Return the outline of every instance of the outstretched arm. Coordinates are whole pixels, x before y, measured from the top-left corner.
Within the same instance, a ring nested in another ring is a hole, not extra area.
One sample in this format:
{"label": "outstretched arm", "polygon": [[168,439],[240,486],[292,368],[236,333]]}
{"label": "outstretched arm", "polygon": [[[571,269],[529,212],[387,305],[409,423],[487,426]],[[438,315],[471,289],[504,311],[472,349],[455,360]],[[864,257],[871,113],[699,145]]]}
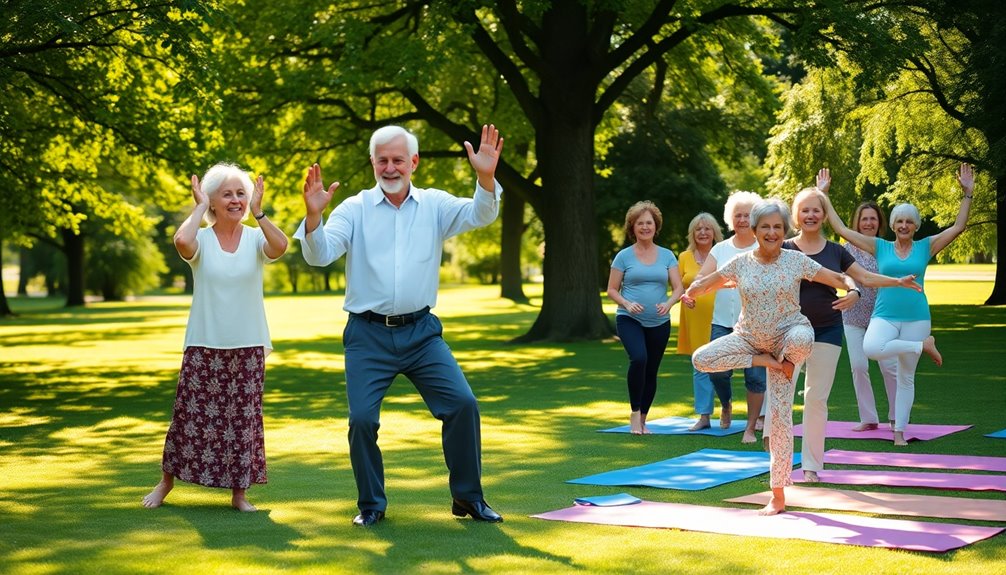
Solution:
{"label": "outstretched arm", "polygon": [[872,255],[875,255],[875,238],[863,235],[847,227],[844,223],[831,203],[828,194],[831,182],[830,174],[830,170],[826,168],[822,168],[817,175],[817,186],[824,194],[823,202],[827,215],[829,223],[836,232],[847,241]]}
{"label": "outstretched arm", "polygon": [[690,308],[694,307],[694,302],[695,298],[720,288],[727,284],[728,279],[718,271],[713,271],[710,275],[698,276],[688,288],[680,300]]}
{"label": "outstretched arm", "polygon": [[[868,280],[863,284],[872,287],[905,287],[919,292],[923,289],[915,280],[916,275],[908,275],[897,278],[863,271],[870,276],[863,276]],[[822,267],[811,280],[839,289],[850,290],[855,289],[855,285],[849,276]]]}
{"label": "outstretched arm", "polygon": [[930,240],[930,257],[934,256],[948,245],[965,230],[973,197],[974,181],[974,168],[968,164],[961,164],[957,177],[963,193],[958,214],[954,224],[945,230],[932,236]]}

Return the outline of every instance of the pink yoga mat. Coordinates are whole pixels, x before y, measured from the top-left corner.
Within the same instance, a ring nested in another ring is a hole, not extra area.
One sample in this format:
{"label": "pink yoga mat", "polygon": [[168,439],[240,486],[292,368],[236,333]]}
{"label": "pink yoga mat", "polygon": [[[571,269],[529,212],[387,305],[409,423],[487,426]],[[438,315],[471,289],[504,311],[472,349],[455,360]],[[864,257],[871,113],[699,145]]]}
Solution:
{"label": "pink yoga mat", "polygon": [[[874,514],[1006,522],[1006,500],[996,500],[907,494],[868,492],[835,489],[792,486],[785,489],[787,508],[797,507],[801,508],[864,512]],[[734,503],[745,503],[763,506],[768,503],[772,495],[770,491],[725,500]]]}
{"label": "pink yoga mat", "polygon": [[825,452],[825,463],[921,468],[972,470],[977,471],[1006,472],[1006,457],[927,454],[849,451],[832,449]]}
{"label": "pink yoga mat", "polygon": [[[879,439],[893,441],[893,431],[888,427],[882,425],[877,430],[857,432],[852,430],[859,422],[851,422],[829,421],[826,426],[826,438],[858,439]],[[935,425],[907,424],[904,434],[906,440],[930,440],[968,429],[972,425]],[[797,437],[802,437],[802,423],[794,426],[793,434]]]}
{"label": "pink yoga mat", "polygon": [[[824,483],[856,485],[879,485],[905,487],[920,487],[979,491],[983,490],[1006,491],[1006,475],[965,474],[921,472],[895,472],[868,470],[823,470],[817,472],[820,481]],[[791,476],[796,483],[803,483],[803,470],[795,470]]]}
{"label": "pink yoga mat", "polygon": [[532,516],[540,519],[620,526],[662,528],[673,528],[691,531],[788,539],[796,539],[830,543],[935,552],[946,552],[996,535],[1004,529],[946,523],[935,523],[822,513],[789,512],[769,517],[758,516],[757,510],[713,507],[684,504],[649,502],[645,501],[635,505],[611,507],[577,506]]}

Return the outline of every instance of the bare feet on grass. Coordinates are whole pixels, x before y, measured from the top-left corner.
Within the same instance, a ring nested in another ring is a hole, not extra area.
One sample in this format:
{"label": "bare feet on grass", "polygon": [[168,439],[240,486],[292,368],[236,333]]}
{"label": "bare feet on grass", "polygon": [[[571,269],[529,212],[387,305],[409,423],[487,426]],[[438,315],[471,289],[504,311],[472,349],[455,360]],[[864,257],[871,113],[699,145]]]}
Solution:
{"label": "bare feet on grass", "polygon": [[742,440],[742,444],[752,444],[757,442],[757,437],[754,429],[746,428],[743,435]]}
{"label": "bare feet on grass", "polygon": [[146,508],[156,508],[160,506],[167,495],[173,488],[173,478],[165,478],[160,481],[151,492],[144,497],[141,504]]}
{"label": "bare feet on grass", "polygon": [[246,500],[245,489],[234,489],[232,497],[232,507],[242,512],[253,512],[258,511],[256,507]]}
{"label": "bare feet on grass", "polygon": [[877,430],[879,426],[877,423],[860,423],[852,428],[852,431],[859,432]]}
{"label": "bare feet on grass", "polygon": [[922,341],[922,351],[932,359],[937,366],[942,366],[943,361],[941,355],[936,346],[934,336],[929,336]]}

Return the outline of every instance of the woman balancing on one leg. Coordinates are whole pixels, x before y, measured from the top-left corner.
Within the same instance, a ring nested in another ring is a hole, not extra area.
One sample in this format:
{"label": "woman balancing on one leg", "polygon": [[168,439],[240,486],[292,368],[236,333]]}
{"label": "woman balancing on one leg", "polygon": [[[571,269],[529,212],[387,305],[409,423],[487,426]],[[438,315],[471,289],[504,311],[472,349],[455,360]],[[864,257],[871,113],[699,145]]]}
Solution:
{"label": "woman balancing on one leg", "polygon": [[[897,385],[895,405],[894,444],[901,446],[907,445],[904,435],[914,401],[914,383],[916,367],[922,352],[931,357],[938,366],[943,362],[931,332],[931,318],[926,294],[905,294],[899,291],[880,290],[874,311],[864,338],[864,350],[869,359],[880,360],[894,357],[898,358]],[[940,233],[915,241],[914,235],[922,221],[918,211],[912,204],[900,204],[891,211],[890,225],[896,235],[896,240],[892,242],[853,231],[844,224],[828,201],[826,207],[830,224],[847,241],[876,257],[879,271],[884,274],[909,273],[919,276],[919,281],[924,284],[924,276],[929,260],[947,246],[965,230],[972,200],[974,185],[974,170],[969,164],[962,164],[956,176],[962,191],[959,211],[954,224]],[[830,172],[823,168],[818,175],[819,186],[824,192],[830,187]]]}
{"label": "woman balancing on one leg", "polygon": [[[772,499],[759,513],[763,515],[774,515],[785,510],[784,488],[792,483],[793,434],[792,429],[793,373],[795,365],[805,360],[810,353],[814,342],[814,331],[806,317],[800,313],[799,291],[801,280],[810,280],[846,290],[852,283],[846,276],[824,268],[800,252],[781,249],[789,227],[789,210],[785,203],[774,198],[757,204],[751,211],[751,223],[758,245],[755,250],[737,256],[717,271],[694,282],[681,299],[686,305],[696,297],[732,282],[740,292],[742,313],[732,333],[702,346],[693,356],[694,367],[705,372],[760,366],[767,368],[769,401],[768,447],[770,456]],[[877,277],[878,283],[888,286],[900,286],[921,289],[911,275],[901,278]]]}

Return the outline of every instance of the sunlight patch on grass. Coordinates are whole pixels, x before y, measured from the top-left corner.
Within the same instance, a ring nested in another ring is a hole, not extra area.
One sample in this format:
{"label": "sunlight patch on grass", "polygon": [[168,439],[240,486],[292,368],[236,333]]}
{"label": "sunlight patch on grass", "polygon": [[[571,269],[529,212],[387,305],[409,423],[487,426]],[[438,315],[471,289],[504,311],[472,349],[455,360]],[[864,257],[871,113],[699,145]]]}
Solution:
{"label": "sunlight patch on grass", "polygon": [[[53,420],[51,417],[34,415],[37,410],[33,409],[16,407],[9,411],[4,413],[0,413],[0,428],[15,427],[23,427],[46,424]],[[0,447],[5,446],[1,442]]]}

